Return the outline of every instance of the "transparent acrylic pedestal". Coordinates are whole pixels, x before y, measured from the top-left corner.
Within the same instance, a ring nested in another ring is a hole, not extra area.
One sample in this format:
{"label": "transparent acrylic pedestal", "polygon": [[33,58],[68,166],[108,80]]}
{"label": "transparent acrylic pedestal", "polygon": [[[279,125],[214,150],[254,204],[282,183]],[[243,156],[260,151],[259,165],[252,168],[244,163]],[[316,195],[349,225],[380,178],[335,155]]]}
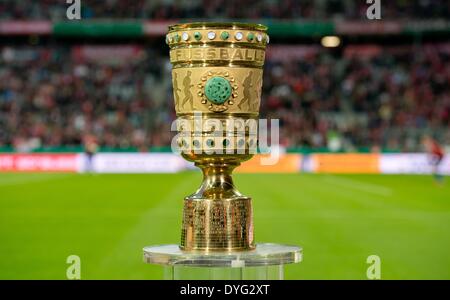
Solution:
{"label": "transparent acrylic pedestal", "polygon": [[266,243],[264,244],[257,244],[255,250],[235,252],[205,252],[181,251],[178,245],[165,245],[144,247],[144,262],[151,264],[158,264],[164,266],[164,279],[184,280],[281,280],[284,276],[284,264],[299,263],[302,258],[302,248],[295,246]]}

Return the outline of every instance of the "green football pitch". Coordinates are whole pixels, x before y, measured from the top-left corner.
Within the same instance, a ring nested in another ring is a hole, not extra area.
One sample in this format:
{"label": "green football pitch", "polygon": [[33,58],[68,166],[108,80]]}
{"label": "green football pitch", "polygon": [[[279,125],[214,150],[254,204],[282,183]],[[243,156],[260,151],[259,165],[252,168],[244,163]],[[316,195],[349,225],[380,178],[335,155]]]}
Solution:
{"label": "green football pitch", "polygon": [[[271,242],[301,245],[304,250],[304,259],[300,264],[286,266],[286,279],[365,279],[368,266],[366,260],[369,255],[378,255],[381,260],[381,279],[450,279],[450,181],[441,186],[435,184],[430,176],[348,175],[264,174],[236,174],[235,181],[241,192],[253,197],[256,242]],[[81,260],[81,279],[161,279],[163,272],[160,267],[143,264],[142,248],[147,245],[179,242],[182,205],[182,198],[196,189],[201,179],[199,172],[187,172],[176,174],[118,175],[40,174],[0,174],[0,279],[66,279],[67,260],[68,255],[78,255]]]}

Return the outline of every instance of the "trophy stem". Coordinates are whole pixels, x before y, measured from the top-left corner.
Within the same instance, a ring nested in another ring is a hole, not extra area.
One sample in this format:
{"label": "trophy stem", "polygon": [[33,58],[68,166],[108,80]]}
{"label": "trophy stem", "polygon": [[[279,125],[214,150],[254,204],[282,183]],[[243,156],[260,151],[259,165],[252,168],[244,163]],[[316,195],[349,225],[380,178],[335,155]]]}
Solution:
{"label": "trophy stem", "polygon": [[243,197],[236,189],[233,182],[232,175],[232,171],[241,163],[235,162],[231,163],[217,162],[211,162],[209,163],[197,163],[196,165],[202,170],[203,174],[203,180],[202,184],[198,190],[193,196],[196,197],[212,199],[227,199],[237,197]]}
{"label": "trophy stem", "polygon": [[238,162],[226,163],[221,161],[217,162],[200,163],[195,164],[202,169],[204,177],[203,182],[197,192],[192,195],[185,198],[184,203],[181,243],[180,248],[184,250],[219,251],[233,251],[250,250],[254,248],[253,227],[253,218],[251,198],[244,196],[235,189],[231,175],[232,170],[240,164]]}

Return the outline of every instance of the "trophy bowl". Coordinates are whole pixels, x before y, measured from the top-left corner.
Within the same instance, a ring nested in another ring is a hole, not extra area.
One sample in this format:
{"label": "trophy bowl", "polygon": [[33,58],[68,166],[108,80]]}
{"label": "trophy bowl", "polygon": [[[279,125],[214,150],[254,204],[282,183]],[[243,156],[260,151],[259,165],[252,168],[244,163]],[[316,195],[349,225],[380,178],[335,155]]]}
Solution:
{"label": "trophy bowl", "polygon": [[170,26],[166,41],[170,48],[170,61],[172,65],[172,78],[178,133],[174,140],[174,145],[185,159],[194,163],[203,171],[203,182],[197,191],[184,199],[184,206],[180,250],[218,251],[237,251],[254,249],[253,219],[251,198],[243,195],[235,188],[231,175],[233,169],[256,154],[259,109],[261,97],[263,68],[266,46],[269,41],[266,25],[231,23],[190,23]]}

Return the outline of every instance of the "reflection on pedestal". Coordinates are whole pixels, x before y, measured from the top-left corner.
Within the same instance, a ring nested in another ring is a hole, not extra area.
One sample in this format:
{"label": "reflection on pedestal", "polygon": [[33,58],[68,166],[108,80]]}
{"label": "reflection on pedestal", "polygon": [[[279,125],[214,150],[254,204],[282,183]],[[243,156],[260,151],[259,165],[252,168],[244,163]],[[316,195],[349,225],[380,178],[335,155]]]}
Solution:
{"label": "reflection on pedestal", "polygon": [[144,259],[146,263],[155,264],[159,264],[164,266],[164,279],[175,280],[280,280],[284,278],[284,264],[299,263],[302,258],[301,248],[294,246],[271,244],[266,244],[257,244],[255,250],[227,252],[208,252],[184,251],[180,249],[178,245],[165,245],[148,247],[144,248]]}

